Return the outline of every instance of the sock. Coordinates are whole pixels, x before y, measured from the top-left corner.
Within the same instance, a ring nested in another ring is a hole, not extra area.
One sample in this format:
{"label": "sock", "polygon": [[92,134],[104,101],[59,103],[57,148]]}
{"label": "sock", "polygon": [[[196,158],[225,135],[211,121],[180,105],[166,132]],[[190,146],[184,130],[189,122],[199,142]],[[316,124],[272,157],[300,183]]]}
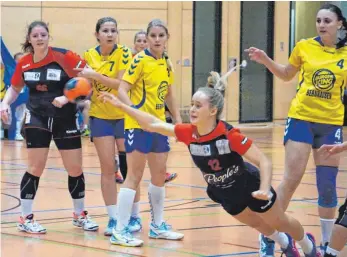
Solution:
{"label": "sock", "polygon": [[136,191],[128,188],[121,188],[118,194],[118,198],[117,219],[117,225],[116,230],[118,231],[122,231],[128,224],[130,219],[132,206],[136,193]]}
{"label": "sock", "polygon": [[85,184],[84,175],[82,172],[82,174],[76,177],[74,177],[68,176],[68,185],[70,194],[73,200],[74,210],[74,211],[76,215],[80,215],[85,209],[84,203],[85,191]]}
{"label": "sock", "polygon": [[289,244],[289,240],[287,235],[285,233],[276,231],[271,235],[270,236],[266,236],[271,239],[277,243],[279,244],[282,249],[286,249],[287,248]]}
{"label": "sock", "polygon": [[22,212],[22,216],[25,217],[33,213],[32,210],[33,201],[35,197],[38,187],[40,178],[30,174],[30,173],[26,172],[23,177],[21,183],[20,188],[21,208]]}
{"label": "sock", "polygon": [[326,254],[330,254],[332,256],[338,256],[340,252],[331,248],[328,246],[326,252]]}
{"label": "sock", "polygon": [[152,221],[155,225],[160,226],[163,222],[164,207],[165,191],[165,187],[158,187],[150,183],[149,185],[148,192],[149,200],[151,208],[151,211]]}
{"label": "sock", "polygon": [[115,221],[117,218],[117,205],[108,205],[107,207],[106,205],[107,211],[109,218],[113,218]]}
{"label": "sock", "polygon": [[305,254],[311,254],[311,253],[313,249],[313,245],[312,241],[308,238],[307,234],[305,234],[303,239],[299,241],[297,241],[299,245],[300,245],[302,249]]}
{"label": "sock", "polygon": [[330,240],[331,236],[335,221],[335,219],[322,219],[321,217],[320,221],[321,225],[321,231],[322,245],[323,245],[328,242],[330,242]]}
{"label": "sock", "polygon": [[124,180],[126,179],[127,173],[127,166],[126,153],[124,152],[119,152],[119,165],[120,171],[122,175]]}
{"label": "sock", "polygon": [[134,203],[133,203],[131,216],[134,217],[139,217],[140,209],[140,203],[138,202]]}

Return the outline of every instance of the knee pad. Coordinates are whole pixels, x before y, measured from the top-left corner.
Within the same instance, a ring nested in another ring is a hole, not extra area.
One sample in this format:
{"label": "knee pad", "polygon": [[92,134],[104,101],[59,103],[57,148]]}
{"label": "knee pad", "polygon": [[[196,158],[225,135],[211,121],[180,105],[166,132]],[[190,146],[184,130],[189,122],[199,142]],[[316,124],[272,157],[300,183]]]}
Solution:
{"label": "knee pad", "polygon": [[336,220],[335,224],[341,225],[342,226],[346,228],[347,228],[347,199],[346,199],[344,204],[339,208],[339,215],[337,219]]}
{"label": "knee pad", "polygon": [[318,192],[318,205],[325,208],[333,208],[337,206],[338,202],[336,188],[336,180],[338,171],[338,167],[322,166],[317,166],[316,171],[316,180]]}
{"label": "knee pad", "polygon": [[68,185],[70,194],[73,200],[74,199],[80,199],[85,197],[85,185],[84,174],[82,173],[81,175],[77,177],[73,177],[69,176],[68,179]]}
{"label": "knee pad", "polygon": [[27,172],[26,172],[23,177],[21,182],[20,189],[20,198],[23,199],[32,200],[34,199],[38,188],[40,177],[38,177],[34,176]]}

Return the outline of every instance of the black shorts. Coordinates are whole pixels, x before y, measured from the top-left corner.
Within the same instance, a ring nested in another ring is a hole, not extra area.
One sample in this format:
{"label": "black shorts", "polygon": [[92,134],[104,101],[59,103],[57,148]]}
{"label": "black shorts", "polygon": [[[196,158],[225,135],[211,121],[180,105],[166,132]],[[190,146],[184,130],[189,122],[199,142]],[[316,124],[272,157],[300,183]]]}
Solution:
{"label": "black shorts", "polygon": [[52,137],[56,145],[59,150],[68,150],[77,149],[81,148],[81,135],[79,130],[77,126],[76,117],[74,116],[66,118],[48,117],[42,116],[26,110],[25,120],[24,125],[24,130],[27,148],[49,148]]}
{"label": "black shorts", "polygon": [[210,185],[208,186],[207,191],[208,196],[215,202],[221,204],[224,209],[231,215],[238,215],[248,207],[253,211],[259,213],[263,213],[267,211],[272,207],[276,200],[277,196],[275,191],[271,186],[271,191],[273,195],[272,200],[261,200],[257,199],[252,196],[252,192],[259,190],[260,185],[259,170],[251,164],[247,163],[246,164],[248,171],[245,184],[241,187],[234,186],[225,189],[214,187]]}
{"label": "black shorts", "polygon": [[337,219],[336,220],[335,224],[341,225],[342,226],[346,228],[347,228],[347,199],[346,199],[344,204],[339,208],[339,214]]}

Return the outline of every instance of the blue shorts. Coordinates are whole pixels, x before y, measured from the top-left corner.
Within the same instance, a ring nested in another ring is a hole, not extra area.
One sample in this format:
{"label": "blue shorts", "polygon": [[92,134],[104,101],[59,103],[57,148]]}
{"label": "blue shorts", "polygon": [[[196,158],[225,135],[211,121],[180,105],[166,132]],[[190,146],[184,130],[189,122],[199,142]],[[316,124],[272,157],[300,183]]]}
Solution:
{"label": "blue shorts", "polygon": [[125,131],[125,144],[126,152],[129,153],[133,152],[135,150],[145,154],[150,153],[165,153],[170,151],[169,141],[168,137],[157,133],[148,132],[141,129],[130,129]]}
{"label": "blue shorts", "polygon": [[97,118],[95,117],[90,117],[90,122],[91,138],[96,137],[113,136],[117,139],[121,139],[124,138],[124,119],[110,120]]}
{"label": "blue shorts", "polygon": [[312,145],[312,148],[317,149],[324,144],[339,144],[343,142],[343,135],[342,126],[336,125],[326,124],[311,122],[300,120],[293,118],[288,118],[285,128],[284,137],[284,145],[289,140],[306,143]]}

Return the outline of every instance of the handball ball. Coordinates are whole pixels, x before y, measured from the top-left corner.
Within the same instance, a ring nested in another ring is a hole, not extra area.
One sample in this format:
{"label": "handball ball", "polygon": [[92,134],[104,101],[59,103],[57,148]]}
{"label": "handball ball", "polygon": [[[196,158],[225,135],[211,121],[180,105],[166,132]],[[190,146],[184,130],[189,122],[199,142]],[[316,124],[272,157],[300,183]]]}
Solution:
{"label": "handball ball", "polygon": [[80,77],[76,77],[71,79],[65,84],[64,93],[64,95],[67,97],[70,102],[74,102],[78,100],[82,100],[86,98],[90,93],[92,89],[91,83],[90,83],[88,79]]}

